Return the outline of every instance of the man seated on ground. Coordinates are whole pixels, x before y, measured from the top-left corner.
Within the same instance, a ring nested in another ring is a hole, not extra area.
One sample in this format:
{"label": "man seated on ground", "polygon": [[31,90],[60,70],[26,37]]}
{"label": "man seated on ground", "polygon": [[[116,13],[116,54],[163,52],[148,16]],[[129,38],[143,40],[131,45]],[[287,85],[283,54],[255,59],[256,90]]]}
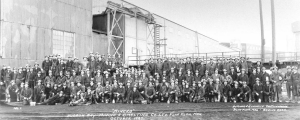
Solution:
{"label": "man seated on ground", "polygon": [[168,90],[169,97],[167,103],[169,103],[173,102],[178,103],[178,92],[180,92],[176,90],[178,90],[176,86],[175,85],[174,81],[171,81],[171,85]]}
{"label": "man seated on ground", "polygon": [[81,85],[80,81],[79,83],[78,81],[76,88],[76,93],[80,91],[83,92],[85,92],[85,86]]}
{"label": "man seated on ground", "polygon": [[274,92],[274,89],[272,85],[271,85],[269,80],[266,80],[266,86],[265,84],[263,88],[264,102],[272,102],[272,96]]}
{"label": "man seated on ground", "polygon": [[119,103],[120,102],[124,103],[125,89],[124,85],[123,87],[123,82],[119,82],[119,87],[118,85],[116,97],[117,98],[116,102]]}
{"label": "man seated on ground", "polygon": [[19,95],[19,89],[15,83],[15,82],[13,79],[8,86],[6,91],[7,95],[6,98],[7,98],[7,102],[14,102],[18,101],[17,98],[18,93]]}
{"label": "man seated on ground", "polygon": [[99,82],[98,81],[97,86],[95,93],[96,100],[96,104],[100,102],[102,102],[103,104],[104,100],[104,87],[100,84],[103,82]]}
{"label": "man seated on ground", "polygon": [[1,80],[0,83],[0,100],[4,100],[6,97],[6,88],[3,82]]}
{"label": "man seated on ground", "polygon": [[191,102],[195,102],[195,99],[197,86],[195,81],[192,81],[191,91],[190,95],[189,99],[190,97],[189,101]]}
{"label": "man seated on ground", "polygon": [[92,92],[91,87],[87,87],[87,91],[84,96],[85,96],[85,99],[83,103],[85,105],[90,105],[94,103],[95,103],[93,96],[93,90]]}
{"label": "man seated on ground", "polygon": [[230,102],[231,98],[231,85],[227,83],[229,82],[225,80],[223,85],[223,89],[221,94],[222,94],[223,99],[225,103],[228,102]]}
{"label": "man seated on ground", "polygon": [[[76,95],[76,87],[74,81],[71,81],[70,84],[70,88],[69,86],[70,92],[70,100],[72,100]],[[74,71],[74,73],[75,73],[75,72]]]}
{"label": "man seated on ground", "polygon": [[161,100],[160,93],[161,87],[158,80],[155,80],[154,86],[155,92],[155,98],[156,102],[159,102],[160,98]]}
{"label": "man seated on ground", "polygon": [[59,94],[60,89],[59,89],[57,84],[54,84],[54,86],[51,90],[50,93],[50,97],[52,97],[58,94]]}
{"label": "man seated on ground", "polygon": [[71,101],[69,105],[70,106],[75,106],[82,105],[85,101],[85,93],[81,91],[78,91],[76,94],[76,95]]}
{"label": "man seated on ground", "polygon": [[140,93],[144,99],[145,97],[146,99],[145,91],[145,87],[142,81],[139,81],[138,84],[138,88],[137,88]]}
{"label": "man seated on ground", "polygon": [[63,96],[61,98],[61,104],[64,104],[70,102],[70,98],[71,92],[69,88],[68,88],[66,83],[63,83],[63,87],[62,87],[61,91],[63,91]]}
{"label": "man seated on ground", "polygon": [[185,82],[184,84],[186,85],[184,86],[183,91],[182,102],[193,102],[191,101],[190,100],[190,95],[192,90],[189,86],[189,84]]}
{"label": "man seated on ground", "polygon": [[212,79],[209,79],[209,84],[206,84],[205,89],[205,97],[208,99],[206,101],[210,102],[214,102],[214,94],[213,83]]}
{"label": "man seated on ground", "polygon": [[260,104],[263,98],[263,86],[260,82],[260,79],[258,78],[256,78],[256,84],[254,85],[252,94],[253,98],[254,101],[258,101]]}
{"label": "man seated on ground", "polygon": [[164,76],[161,84],[161,88],[160,86],[161,89],[160,90],[161,102],[166,102],[167,99],[168,101],[168,95],[169,97],[168,92],[168,86],[169,86],[167,82],[166,83],[166,79]]}
{"label": "man seated on ground", "polygon": [[112,93],[111,89],[112,91],[111,84],[110,86],[109,81],[106,81],[106,83],[104,89],[104,95],[105,103],[107,103],[111,102]]}
{"label": "man seated on ground", "polygon": [[51,85],[48,81],[45,86],[45,89],[43,94],[45,95],[45,99],[44,97],[43,101],[49,99],[51,96],[51,89],[52,91]]}
{"label": "man seated on ground", "polygon": [[30,89],[27,81],[25,84],[25,86],[24,90],[21,91],[21,99],[23,99],[23,105],[29,105],[32,99],[33,93],[31,87]]}
{"label": "man seated on ground", "polygon": [[131,99],[131,96],[133,88],[131,85],[131,81],[127,81],[127,85],[125,87],[125,101],[123,102],[130,103]]}
{"label": "man seated on ground", "polygon": [[131,98],[132,102],[130,103],[137,104],[141,104],[141,102],[143,99],[143,98],[140,93],[137,89],[137,86],[134,86],[133,89],[131,96]]}
{"label": "man seated on ground", "polygon": [[148,86],[145,91],[145,97],[146,95],[145,99],[146,99],[148,104],[150,104],[154,103],[154,102],[156,98],[155,94],[156,96],[155,90],[153,86],[153,83],[151,82],[149,82]]}
{"label": "man seated on ground", "polygon": [[34,99],[36,103],[38,103],[42,102],[43,98],[42,98],[44,94],[45,88],[42,84],[42,81],[40,80],[36,81],[38,82],[36,86],[34,88]]}
{"label": "man seated on ground", "polygon": [[242,97],[242,101],[240,102],[251,102],[251,90],[249,86],[247,86],[247,82],[244,81],[243,84],[242,88],[241,86],[242,92],[242,96],[241,94]]}
{"label": "man seated on ground", "polygon": [[118,95],[118,83],[116,82],[114,82],[111,89],[112,97],[112,103],[115,103]]}
{"label": "man seated on ground", "polygon": [[40,105],[56,105],[56,103],[61,103],[61,99],[63,96],[63,91],[60,91],[60,92],[47,100],[41,103],[37,103]]}
{"label": "man seated on ground", "polygon": [[194,102],[198,103],[205,102],[204,93],[205,95],[204,91],[204,87],[201,85],[201,81],[198,81],[198,85],[195,92]]}
{"label": "man seated on ground", "polygon": [[239,102],[243,101],[242,100],[242,91],[240,87],[239,89],[239,84],[240,83],[236,82],[235,81],[234,88],[232,88],[231,92],[232,90],[232,99],[234,100],[232,100],[234,103]]}
{"label": "man seated on ground", "polygon": [[221,91],[222,93],[221,89],[222,90],[221,86],[220,79],[217,78],[215,81],[217,82],[214,84],[214,96],[215,102],[220,102],[221,100]]}

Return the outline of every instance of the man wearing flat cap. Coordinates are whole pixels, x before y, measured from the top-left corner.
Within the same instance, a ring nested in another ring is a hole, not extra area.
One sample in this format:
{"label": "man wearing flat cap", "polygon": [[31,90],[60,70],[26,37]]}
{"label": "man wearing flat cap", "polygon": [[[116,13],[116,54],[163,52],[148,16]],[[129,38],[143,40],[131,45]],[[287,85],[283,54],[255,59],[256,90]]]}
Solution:
{"label": "man wearing flat cap", "polygon": [[206,70],[208,70],[210,76],[211,75],[214,73],[215,66],[215,63],[213,62],[213,58],[210,58],[210,62],[206,64]]}
{"label": "man wearing flat cap", "polygon": [[10,83],[10,82],[13,78],[13,72],[11,70],[10,66],[8,66],[3,78],[3,80],[5,84],[6,88],[7,88]]}
{"label": "man wearing flat cap", "polygon": [[298,68],[297,67],[293,67],[293,72],[291,76],[292,86],[293,93],[292,91],[293,95],[293,99],[292,97],[293,100],[291,101],[296,102],[297,100],[297,98],[299,98],[298,88],[299,90],[298,85],[299,83],[300,85],[300,74],[298,72]]}
{"label": "man wearing flat cap", "polygon": [[47,56],[45,56],[45,59],[42,63],[42,69],[46,71],[46,75],[50,74],[47,72],[50,70],[52,63],[49,59],[49,57]]}
{"label": "man wearing flat cap", "polygon": [[241,83],[246,82],[247,86],[249,83],[249,79],[245,71],[247,70],[244,68],[242,68],[241,73],[238,77],[238,81],[241,87],[242,85],[243,84]]}
{"label": "man wearing flat cap", "polygon": [[275,96],[272,97],[272,99],[274,102],[278,102],[281,98],[282,97],[281,94],[281,89],[280,91],[281,87],[281,82],[283,82],[279,79],[281,78],[282,80],[283,76],[282,74],[278,72],[278,69],[275,65],[272,70],[272,74],[270,76],[270,80],[272,85],[274,89]]}
{"label": "man wearing flat cap", "polygon": [[287,72],[284,77],[285,81],[286,79],[286,84],[287,94],[289,99],[290,100],[286,102],[290,102],[291,100],[291,98],[292,94],[291,96],[292,92],[292,83],[291,76],[293,72],[292,71],[291,67],[289,66],[287,66]]}

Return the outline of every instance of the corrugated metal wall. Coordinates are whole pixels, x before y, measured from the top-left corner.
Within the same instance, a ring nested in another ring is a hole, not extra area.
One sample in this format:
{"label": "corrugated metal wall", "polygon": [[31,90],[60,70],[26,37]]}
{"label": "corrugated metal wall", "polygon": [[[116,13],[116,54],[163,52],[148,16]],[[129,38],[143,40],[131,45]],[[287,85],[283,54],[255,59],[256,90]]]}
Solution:
{"label": "corrugated metal wall", "polygon": [[[155,22],[163,26],[160,29],[160,39],[168,39],[165,41],[160,41],[164,44],[168,44],[165,46],[161,46],[160,51],[161,55],[168,54],[174,54],[195,53],[200,53],[223,52],[230,52],[234,51],[234,50],[224,46],[220,45],[219,42],[211,38],[196,32],[196,31],[192,30],[174,22],[158,15],[154,14]],[[136,24],[136,18],[126,15],[125,20],[125,58],[129,65],[130,64],[136,64],[136,61],[127,61],[128,60],[132,60],[136,59],[136,45],[139,50],[139,55],[153,55],[154,42],[152,38],[148,36],[151,29],[147,27],[147,23],[142,19],[138,19],[138,22]],[[135,6],[129,3],[118,0],[93,0],[93,15],[101,14],[104,10],[105,11],[107,6],[107,2],[110,1],[121,5],[127,8],[134,8]],[[148,13],[144,10],[140,8],[138,9],[142,11],[142,13],[146,14]],[[140,59],[146,59],[145,57]],[[186,57],[185,55],[181,57]],[[142,64],[143,62],[139,63]]]}
{"label": "corrugated metal wall", "polygon": [[4,64],[9,65],[15,67],[19,66],[23,66],[28,63],[31,64],[36,61],[41,62],[44,58],[44,56],[52,54],[52,29],[57,30],[70,32],[75,33],[75,56],[81,59],[84,55],[88,55],[89,51],[93,51],[92,30],[92,0],[1,0],[1,43],[0,55],[3,59],[0,58],[0,65]]}

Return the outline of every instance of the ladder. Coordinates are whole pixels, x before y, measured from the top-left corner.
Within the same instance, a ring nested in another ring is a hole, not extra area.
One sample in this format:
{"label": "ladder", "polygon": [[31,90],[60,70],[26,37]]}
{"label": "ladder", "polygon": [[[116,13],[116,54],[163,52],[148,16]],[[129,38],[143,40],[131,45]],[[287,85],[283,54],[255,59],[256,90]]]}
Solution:
{"label": "ladder", "polygon": [[161,25],[155,24],[154,25],[154,49],[156,57],[159,58],[160,56],[160,44],[161,46],[160,41],[160,29]]}

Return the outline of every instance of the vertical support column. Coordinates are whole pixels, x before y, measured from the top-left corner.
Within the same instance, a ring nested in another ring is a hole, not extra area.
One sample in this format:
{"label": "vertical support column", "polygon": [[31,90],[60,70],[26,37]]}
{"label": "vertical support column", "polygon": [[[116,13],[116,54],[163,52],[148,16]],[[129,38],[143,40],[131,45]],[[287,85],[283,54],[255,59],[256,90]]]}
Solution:
{"label": "vertical support column", "polygon": [[126,14],[122,13],[123,21],[123,53],[121,54],[122,56],[122,61],[124,65],[125,63],[125,49],[126,51],[125,47],[126,43],[125,38],[126,35],[125,26],[126,28],[125,24],[126,20],[125,22],[125,15]]}
{"label": "vertical support column", "polygon": [[199,32],[195,31],[196,35],[196,39],[197,43],[196,41],[197,45],[197,51],[199,57],[199,51],[200,53],[199,48],[199,44],[198,33]]}
{"label": "vertical support column", "polygon": [[138,29],[138,25],[137,27],[138,23],[137,13],[135,13],[136,23],[136,55],[137,63],[136,63],[139,67],[139,55],[138,42],[138,31],[137,33]]}
{"label": "vertical support column", "polygon": [[271,0],[271,6],[272,20],[272,62],[274,67],[276,65],[276,61],[275,57],[276,53],[276,42],[275,27],[275,15],[274,4],[274,0]]}
{"label": "vertical support column", "polygon": [[166,29],[165,25],[166,27],[165,22],[165,18],[164,20],[164,25],[162,26],[164,29],[164,36],[163,41],[164,39],[164,46],[163,44],[164,48],[164,53],[165,57],[167,52],[165,51],[167,50],[166,47],[167,46],[166,41],[166,31],[165,27]]}
{"label": "vertical support column", "polygon": [[264,62],[265,58],[265,49],[264,44],[265,46],[264,34],[263,19],[262,7],[262,3],[261,0],[259,0],[260,15],[260,19],[261,31],[261,62]]}
{"label": "vertical support column", "polygon": [[205,59],[206,63],[207,65],[207,58],[208,56],[206,52],[206,61]]}
{"label": "vertical support column", "polygon": [[111,38],[110,25],[110,16],[111,10],[108,10],[107,13],[107,31],[108,45],[108,54],[110,54],[110,50]]}

